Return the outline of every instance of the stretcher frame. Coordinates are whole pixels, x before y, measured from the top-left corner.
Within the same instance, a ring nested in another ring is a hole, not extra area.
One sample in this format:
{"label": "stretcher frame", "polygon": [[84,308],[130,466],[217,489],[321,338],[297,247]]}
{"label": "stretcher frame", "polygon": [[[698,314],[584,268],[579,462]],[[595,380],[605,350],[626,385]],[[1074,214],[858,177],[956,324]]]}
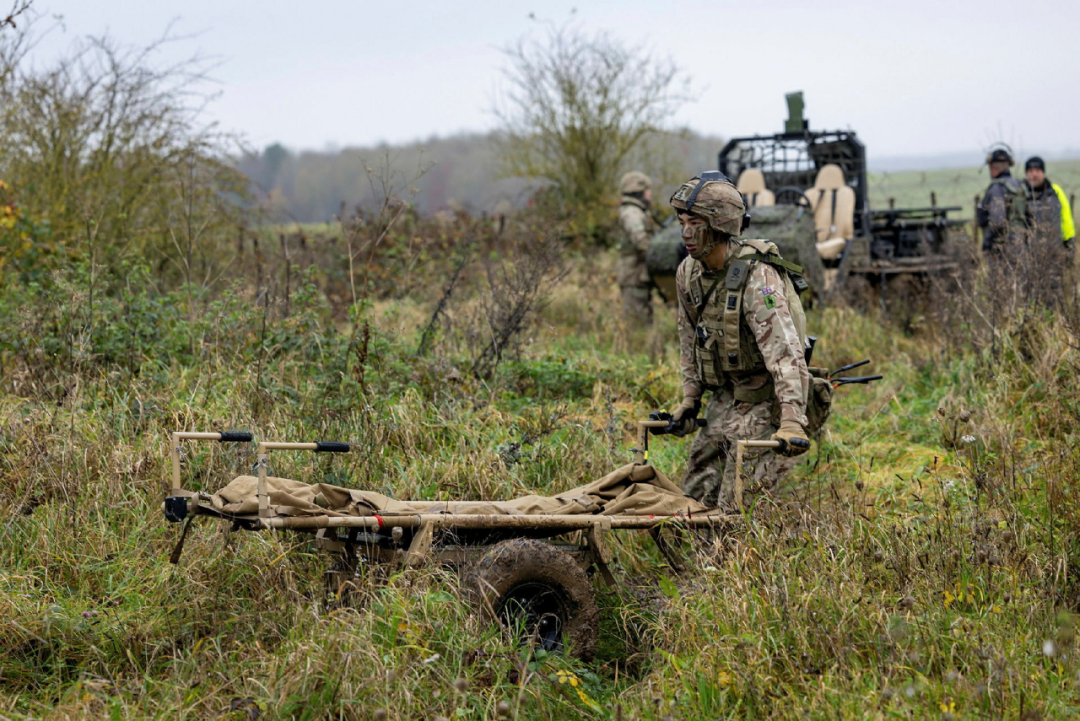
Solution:
{"label": "stretcher frame", "polygon": [[[182,445],[183,441],[253,442],[251,433],[227,432],[173,432],[170,438],[172,488],[163,505],[167,520],[185,523],[171,560],[177,564],[192,519],[202,516],[232,521],[234,530],[285,530],[314,534],[317,547],[336,554],[355,567],[356,562],[413,567],[429,563],[460,566],[483,553],[489,545],[513,538],[538,538],[551,539],[579,532],[577,540],[552,542],[570,555],[587,571],[597,570],[608,585],[615,584],[608,566],[613,556],[603,536],[610,530],[646,530],[672,568],[682,570],[686,563],[674,551],[668,532],[708,529],[721,534],[739,518],[739,514],[671,515],[518,514],[506,515],[464,513],[350,516],[275,516],[270,506],[266,480],[271,451],[350,452],[349,444],[332,442],[258,442],[256,452],[258,514],[231,514],[213,507],[209,494],[187,490],[182,485]],[[669,426],[669,421],[637,421],[638,445],[634,450],[636,465],[648,465],[649,435]],[[471,543],[453,543],[464,534],[470,537]],[[754,447],[771,441],[745,442]],[[738,453],[741,464],[743,442],[739,443]]]}

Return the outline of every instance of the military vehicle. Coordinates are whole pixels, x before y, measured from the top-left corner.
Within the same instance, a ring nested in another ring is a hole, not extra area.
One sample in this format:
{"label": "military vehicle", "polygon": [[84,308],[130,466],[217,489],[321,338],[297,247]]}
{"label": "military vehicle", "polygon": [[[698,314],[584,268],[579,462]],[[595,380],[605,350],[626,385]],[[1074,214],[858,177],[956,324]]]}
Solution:
{"label": "military vehicle", "polygon": [[[929,207],[870,209],[865,147],[853,130],[811,130],[805,117],[802,92],[786,95],[789,115],[782,133],[731,138],[718,153],[718,167],[743,193],[752,221],[745,237],[760,237],[775,241],[784,257],[803,266],[815,298],[840,289],[853,277],[860,277],[879,292],[883,303],[891,281],[899,276],[918,277],[957,270],[970,240],[962,220],[948,216],[962,208],[938,206],[933,193]],[[666,298],[674,298],[674,272],[681,257],[678,223],[672,223],[654,238],[647,259],[652,278]]]}

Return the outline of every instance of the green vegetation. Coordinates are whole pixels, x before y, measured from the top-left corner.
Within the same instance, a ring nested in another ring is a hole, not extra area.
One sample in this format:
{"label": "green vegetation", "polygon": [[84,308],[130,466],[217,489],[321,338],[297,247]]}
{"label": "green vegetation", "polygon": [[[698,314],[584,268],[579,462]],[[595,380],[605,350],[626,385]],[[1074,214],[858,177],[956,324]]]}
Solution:
{"label": "green vegetation", "polygon": [[[701,545],[693,571],[681,577],[636,533],[619,533],[617,590],[602,594],[604,644],[592,664],[526,654],[472,615],[454,576],[435,569],[398,573],[354,607],[336,608],[324,598],[321,576],[331,562],[302,536],[234,533],[207,521],[195,525],[178,568],[166,561],[179,529],[164,522],[159,506],[167,481],[167,433],[173,429],[247,428],[268,439],[349,439],[357,451],[338,459],[280,456],[279,475],[374,489],[401,497],[474,499],[557,492],[630,460],[631,421],[678,396],[671,314],[646,336],[627,329],[609,313],[617,303],[605,260],[576,256],[572,275],[555,290],[526,346],[484,383],[466,372],[470,358],[446,324],[429,356],[415,357],[419,334],[438,292],[359,304],[346,323],[326,304],[321,270],[296,285],[286,318],[284,297],[259,307],[251,287],[198,298],[192,314],[187,291],[159,294],[131,273],[131,288],[88,305],[90,273],[76,268],[49,289],[8,285],[0,307],[3,393],[0,397],[0,599],[6,631],[0,638],[0,714],[18,718],[243,718],[254,707],[275,718],[387,718],[494,718],[502,701],[516,718],[923,717],[948,714],[1014,717],[1022,707],[1050,718],[1074,713],[1079,702],[1071,610],[1076,601],[1076,459],[1070,427],[1080,394],[1072,337],[1051,315],[1029,316],[999,332],[997,351],[949,353],[932,340],[905,337],[876,321],[838,308],[811,315],[822,362],[832,367],[868,355],[888,379],[874,388],[842,390],[827,434],[775,502],[759,506],[743,530]],[[196,487],[211,490],[251,466],[252,450],[210,446],[192,446],[186,471]],[[688,442],[665,438],[654,445],[654,463],[678,477]],[[463,285],[464,299],[483,291],[476,276]]]}
{"label": "green vegetation", "polygon": [[[621,321],[610,256],[562,242],[562,228],[539,211],[489,221],[465,216],[427,221],[399,200],[408,187],[383,169],[363,170],[379,187],[373,207],[349,217],[318,241],[252,226],[253,209],[196,126],[167,124],[172,140],[144,144],[170,106],[160,77],[126,97],[155,100],[121,127],[126,146],[92,132],[50,154],[5,141],[35,124],[0,124],[0,251],[0,717],[18,719],[364,719],[1063,718],[1080,714],[1080,672],[1074,615],[1080,595],[1077,421],[1080,416],[1080,313],[1071,297],[1047,309],[987,281],[948,287],[933,311],[906,317],[904,334],[887,319],[833,306],[810,313],[818,363],[833,367],[868,356],[886,380],[871,387],[841,389],[826,433],[776,497],[763,500],[727,535],[683,539],[692,568],[682,575],[670,568],[646,535],[616,533],[616,588],[601,591],[602,647],[589,664],[520,648],[474,614],[453,573],[435,567],[395,573],[346,605],[327,597],[322,577],[333,561],[302,535],[239,532],[207,521],[194,524],[179,566],[167,562],[180,530],[163,519],[169,431],[246,428],[269,440],[347,440],[355,451],[344,457],[279,454],[276,474],[425,499],[499,499],[564,490],[630,461],[633,421],[679,398],[673,310],[644,332]],[[45,119],[61,141],[99,106],[96,86],[48,84],[49,76],[0,67],[0,113],[26,121],[43,96],[67,110]],[[252,466],[251,447],[202,444],[187,449],[185,472],[191,487],[211,491]],[[652,462],[676,479],[681,475],[689,440],[663,438],[653,445]],[[938,176],[875,179],[875,194],[928,193]]]}

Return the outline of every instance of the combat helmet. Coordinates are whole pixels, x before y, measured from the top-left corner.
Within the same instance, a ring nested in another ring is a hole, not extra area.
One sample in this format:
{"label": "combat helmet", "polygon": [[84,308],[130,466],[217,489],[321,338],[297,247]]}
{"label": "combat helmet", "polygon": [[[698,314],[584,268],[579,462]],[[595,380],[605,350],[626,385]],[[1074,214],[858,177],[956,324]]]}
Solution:
{"label": "combat helmet", "polygon": [[651,188],[651,182],[648,176],[639,171],[631,171],[624,174],[620,180],[620,193],[623,195],[629,195],[641,193]]}
{"label": "combat helmet", "polygon": [[744,199],[731,181],[721,171],[704,171],[699,175],[685,182],[670,199],[670,204],[680,213],[687,213],[703,217],[712,229],[737,237],[749,224],[749,217],[746,212]]}
{"label": "combat helmet", "polygon": [[987,153],[986,162],[987,165],[996,162],[1002,162],[1007,163],[1010,167],[1014,165],[1014,157],[1013,152],[1010,146],[1003,142],[998,142],[991,146]]}

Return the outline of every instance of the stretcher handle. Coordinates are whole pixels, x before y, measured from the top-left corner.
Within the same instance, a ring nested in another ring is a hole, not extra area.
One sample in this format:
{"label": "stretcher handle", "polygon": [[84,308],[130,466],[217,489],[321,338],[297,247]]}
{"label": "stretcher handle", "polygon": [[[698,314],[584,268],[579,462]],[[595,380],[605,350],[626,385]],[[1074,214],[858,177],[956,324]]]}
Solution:
{"label": "stretcher handle", "polygon": [[[635,465],[645,465],[648,461],[649,434],[660,436],[672,433],[674,425],[671,414],[663,411],[654,411],[650,413],[649,420],[637,421],[639,447],[633,449],[635,453]],[[696,418],[694,424],[698,427],[706,427],[707,421],[703,418]]]}
{"label": "stretcher handle", "polygon": [[175,496],[177,491],[182,490],[181,471],[181,454],[180,443],[187,440],[216,441],[223,443],[238,443],[253,442],[253,433],[235,431],[211,432],[177,431],[171,434],[170,447],[170,453],[172,465],[172,488]]}
{"label": "stretcher handle", "polygon": [[742,470],[745,448],[763,448],[774,449],[783,454],[787,442],[780,440],[736,440],[736,455],[734,493],[736,504],[740,512],[744,512],[742,500],[743,488]]}
{"label": "stretcher handle", "polygon": [[746,448],[757,448],[780,449],[785,445],[785,442],[780,440],[739,440],[738,443],[739,444]]}
{"label": "stretcher handle", "polygon": [[329,453],[350,453],[350,444],[341,442],[315,442],[315,447],[314,452],[318,453],[322,452]]}
{"label": "stretcher handle", "polygon": [[[670,413],[662,411],[655,411],[650,414],[650,420],[639,422],[643,427],[650,429],[653,435],[664,435],[672,433],[674,429],[674,422]],[[694,418],[695,427],[702,428],[708,424],[706,418]]]}
{"label": "stretcher handle", "polygon": [[834,388],[839,387],[840,385],[857,383],[860,384],[867,384],[873,381],[884,379],[882,375],[874,375],[876,376],[853,377],[845,377],[833,380],[832,383]]}
{"label": "stretcher handle", "polygon": [[827,378],[831,379],[834,375],[854,369],[870,363],[870,359],[864,359],[864,360],[848,364],[828,373]]}

